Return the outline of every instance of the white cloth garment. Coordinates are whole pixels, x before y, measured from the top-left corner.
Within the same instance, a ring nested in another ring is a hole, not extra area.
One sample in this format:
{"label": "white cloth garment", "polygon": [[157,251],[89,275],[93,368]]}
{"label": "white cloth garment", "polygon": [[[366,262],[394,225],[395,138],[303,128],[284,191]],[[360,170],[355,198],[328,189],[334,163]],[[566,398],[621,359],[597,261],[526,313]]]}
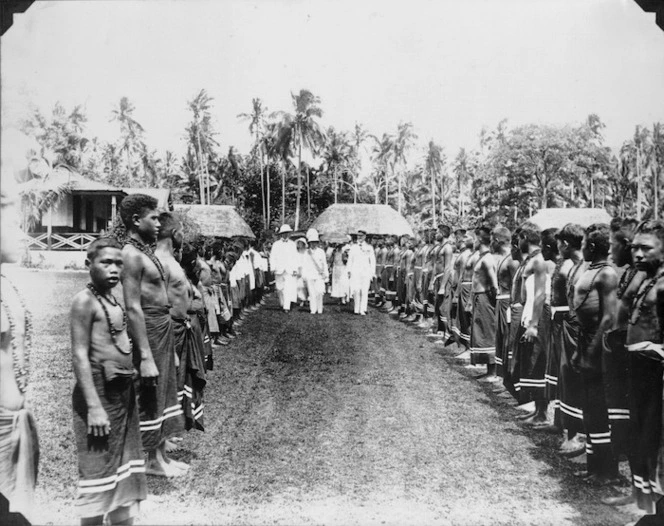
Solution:
{"label": "white cloth garment", "polygon": [[366,314],[368,303],[368,294],[370,285],[375,272],[375,256],[373,248],[370,244],[364,243],[359,243],[350,247],[347,266],[350,282],[350,287],[354,303],[354,312],[357,314]]}
{"label": "white cloth garment", "polygon": [[328,270],[327,259],[324,251],[319,247],[314,249],[308,249],[305,253],[302,264],[302,271],[309,297],[310,307],[310,312],[314,314],[323,312],[323,301],[325,290],[325,284],[328,279]]}
{"label": "white cloth garment", "polygon": [[290,310],[291,303],[297,301],[297,279],[295,274],[298,268],[298,255],[296,245],[292,240],[279,240],[275,242],[270,253],[269,263],[275,277],[275,286],[280,303],[284,310]]}

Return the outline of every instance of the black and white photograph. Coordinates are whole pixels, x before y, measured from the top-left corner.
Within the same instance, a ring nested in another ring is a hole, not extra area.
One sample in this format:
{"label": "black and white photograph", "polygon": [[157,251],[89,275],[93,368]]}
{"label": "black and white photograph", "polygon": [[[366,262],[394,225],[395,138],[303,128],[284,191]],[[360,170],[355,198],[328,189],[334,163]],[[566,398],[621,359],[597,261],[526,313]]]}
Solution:
{"label": "black and white photograph", "polygon": [[0,525],[338,526],[664,526],[664,0],[0,0]]}

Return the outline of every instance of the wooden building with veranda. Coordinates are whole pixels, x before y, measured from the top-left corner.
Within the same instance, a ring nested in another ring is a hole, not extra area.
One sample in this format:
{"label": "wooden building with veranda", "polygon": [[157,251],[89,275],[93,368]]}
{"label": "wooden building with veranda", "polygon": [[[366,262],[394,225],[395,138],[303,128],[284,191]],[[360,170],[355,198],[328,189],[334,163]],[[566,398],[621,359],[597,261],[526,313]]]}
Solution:
{"label": "wooden building with veranda", "polygon": [[[67,185],[68,191],[26,230],[28,247],[32,250],[73,250],[84,251],[102,232],[107,232],[115,219],[122,199],[128,195],[136,193],[143,193],[157,198],[159,210],[172,210],[170,189],[134,188],[120,188],[104,183],[88,179],[68,170],[57,170],[49,176],[49,181],[42,184],[56,185]],[[40,185],[39,181],[32,180],[33,185]]]}

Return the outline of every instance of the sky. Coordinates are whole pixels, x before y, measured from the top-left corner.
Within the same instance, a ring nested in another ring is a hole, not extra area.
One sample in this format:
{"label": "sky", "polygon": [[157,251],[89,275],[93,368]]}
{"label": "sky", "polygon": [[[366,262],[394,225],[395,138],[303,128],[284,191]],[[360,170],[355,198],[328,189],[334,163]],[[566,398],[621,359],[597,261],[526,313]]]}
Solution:
{"label": "sky", "polygon": [[184,153],[183,131],[190,117],[187,104],[203,87],[214,98],[213,117],[223,153],[231,146],[247,153],[251,142],[247,124],[236,117],[251,110],[252,97],[260,97],[270,110],[291,110],[291,94],[305,87],[321,98],[324,125],[349,130],[359,122],[372,133],[395,132],[399,121],[411,121],[419,138],[414,155],[421,155],[428,140],[436,140],[452,158],[460,147],[476,148],[481,127],[493,128],[505,117],[511,127],[527,123],[556,124],[581,123],[589,113],[597,113],[606,125],[606,143],[615,149],[633,133],[635,125],[664,121],[664,32],[655,25],[654,14],[643,12],[633,0],[181,0],[82,0],[36,2],[23,14],[14,16],[14,24],[0,41],[3,132],[37,107],[48,112],[58,100],[68,108],[81,103],[88,114],[88,134],[110,141],[118,136],[118,124],[109,122],[111,110],[126,95],[135,106],[135,117],[144,127],[149,148]]}

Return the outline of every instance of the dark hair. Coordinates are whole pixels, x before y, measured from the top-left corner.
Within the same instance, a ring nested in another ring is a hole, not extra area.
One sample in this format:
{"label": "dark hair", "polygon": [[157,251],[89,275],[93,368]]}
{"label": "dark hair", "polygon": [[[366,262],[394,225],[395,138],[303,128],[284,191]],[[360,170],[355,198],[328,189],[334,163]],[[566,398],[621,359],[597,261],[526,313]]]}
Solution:
{"label": "dark hair", "polygon": [[646,221],[639,224],[636,230],[635,234],[650,234],[654,235],[664,244],[664,220],[649,220],[651,221]]}
{"label": "dark hair", "polygon": [[473,249],[474,247],[475,239],[474,237],[470,235],[466,235],[466,236],[463,241],[464,247],[466,248]]}
{"label": "dark hair", "polygon": [[86,257],[91,263],[98,256],[99,252],[105,248],[113,248],[117,249],[122,250],[122,246],[115,237],[101,237],[92,242],[88,247]]}
{"label": "dark hair", "polygon": [[539,227],[530,221],[527,221],[522,224],[520,228],[519,235],[520,239],[524,240],[532,245],[537,245],[541,244],[541,231]]}
{"label": "dark hair", "polygon": [[198,282],[198,277],[196,273],[196,266],[198,255],[196,247],[190,243],[183,243],[180,264],[188,278],[195,284]]}
{"label": "dark hair", "polygon": [[501,226],[496,226],[492,232],[494,238],[500,246],[510,243],[511,237],[511,233],[509,229],[505,227]]}
{"label": "dark hair", "polygon": [[584,235],[584,231],[583,227],[577,224],[569,223],[564,226],[556,236],[560,241],[565,241],[575,250],[581,250],[582,240]]}
{"label": "dark hair", "polygon": [[120,216],[124,225],[128,230],[132,228],[133,216],[136,215],[143,217],[147,211],[156,210],[158,206],[158,201],[153,197],[143,194],[133,194],[124,198],[121,203],[119,209]]}
{"label": "dark hair", "polygon": [[447,225],[441,223],[438,227],[439,232],[446,238],[450,236],[451,232],[451,228]]}
{"label": "dark hair", "polygon": [[560,230],[557,228],[547,228],[542,233],[542,246],[544,247],[554,256],[558,255],[558,249],[556,239],[557,234]]}
{"label": "dark hair", "polygon": [[475,233],[480,244],[485,245],[489,245],[491,241],[491,230],[487,227],[483,226],[476,229]]}
{"label": "dark hair", "polygon": [[605,256],[609,255],[610,245],[610,225],[603,223],[594,223],[587,228],[585,233],[587,245],[593,244],[591,245],[595,246],[591,249],[588,245],[588,248],[594,255]]}
{"label": "dark hair", "polygon": [[165,239],[172,238],[175,232],[182,229],[183,226],[180,220],[170,212],[164,212],[159,215],[160,227],[158,237],[158,239]]}

